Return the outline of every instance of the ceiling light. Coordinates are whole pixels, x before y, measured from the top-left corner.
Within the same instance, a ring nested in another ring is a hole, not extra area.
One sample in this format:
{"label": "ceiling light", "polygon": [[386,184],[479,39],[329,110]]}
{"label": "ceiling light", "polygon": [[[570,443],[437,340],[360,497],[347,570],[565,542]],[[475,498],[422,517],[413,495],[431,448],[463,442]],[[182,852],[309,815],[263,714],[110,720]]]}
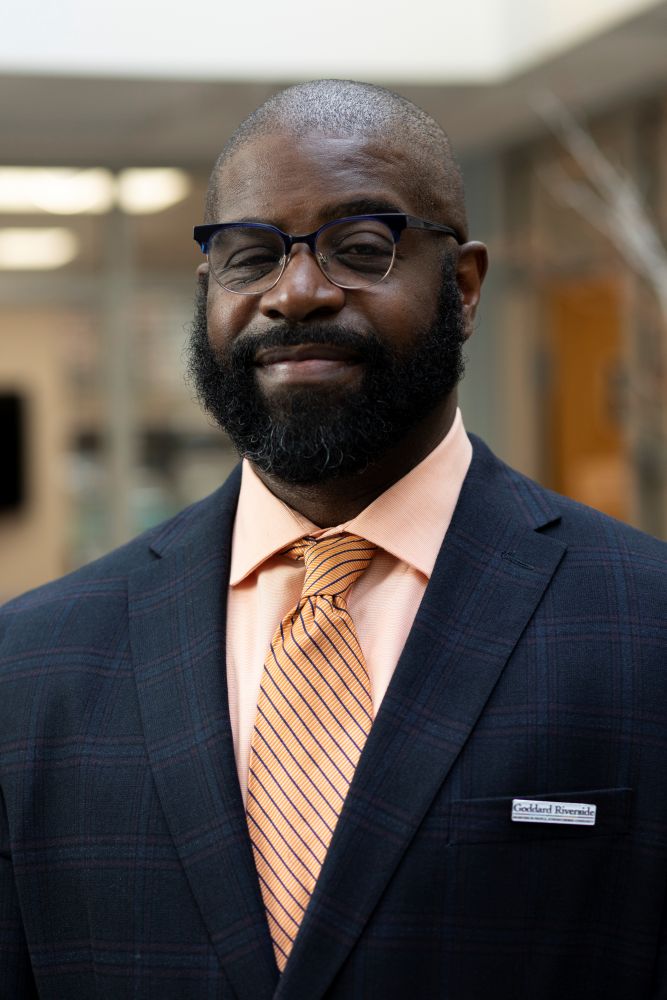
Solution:
{"label": "ceiling light", "polygon": [[154,169],[128,169],[121,172],[117,180],[117,202],[124,211],[130,214],[148,214],[160,212],[183,200],[190,191],[189,177],[182,171],[174,168],[156,168]]}
{"label": "ceiling light", "polygon": [[187,197],[190,190],[190,180],[183,171],[173,168],[126,169],[116,177],[108,170],[100,168],[85,169],[18,167],[0,167],[0,213],[48,213],[62,215],[89,214],[101,214],[109,212],[115,204],[129,214],[149,214],[163,211]]}
{"label": "ceiling light", "polygon": [[0,211],[9,213],[44,212],[59,214],[105,213],[112,207],[114,195],[114,179],[109,171],[99,168],[81,170],[66,168],[1,167],[0,172]]}
{"label": "ceiling light", "polygon": [[35,194],[35,204],[46,211],[57,214],[76,214],[87,213],[100,214],[109,211],[113,204],[113,177],[109,171],[97,168],[78,171],[69,171],[63,170],[52,174]]}
{"label": "ceiling light", "polygon": [[63,227],[52,228],[8,228],[0,229],[0,270],[49,270],[64,266],[76,257],[79,249],[79,241],[72,231]]}

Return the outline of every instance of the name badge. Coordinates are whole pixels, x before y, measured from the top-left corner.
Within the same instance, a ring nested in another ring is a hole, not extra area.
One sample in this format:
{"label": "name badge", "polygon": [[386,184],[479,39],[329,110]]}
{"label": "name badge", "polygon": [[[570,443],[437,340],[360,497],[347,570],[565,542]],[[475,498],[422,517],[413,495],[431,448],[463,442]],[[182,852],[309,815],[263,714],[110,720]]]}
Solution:
{"label": "name badge", "polygon": [[543,823],[592,826],[595,824],[597,807],[592,804],[523,799],[512,799],[511,819],[515,822]]}

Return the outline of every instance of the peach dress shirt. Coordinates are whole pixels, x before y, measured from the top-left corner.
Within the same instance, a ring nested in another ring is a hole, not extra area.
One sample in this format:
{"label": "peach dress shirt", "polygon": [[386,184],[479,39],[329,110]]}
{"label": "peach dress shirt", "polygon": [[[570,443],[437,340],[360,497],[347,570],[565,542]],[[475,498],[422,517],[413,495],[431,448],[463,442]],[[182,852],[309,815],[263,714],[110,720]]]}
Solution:
{"label": "peach dress shirt", "polygon": [[264,662],[278,624],[300,598],[304,576],[304,565],[278,553],[303,535],[320,537],[346,531],[370,540],[379,547],[369,567],[348,593],[348,606],[358,634],[370,678],[374,715],[380,706],[409,633],[450,521],[473,454],[459,410],[447,436],[415,467],[349,522],[322,530],[274,496],[261,481],[246,460],[243,464],[241,491],[233,532],[227,622],[227,679],[230,716],[240,786],[245,801],[251,741]]}

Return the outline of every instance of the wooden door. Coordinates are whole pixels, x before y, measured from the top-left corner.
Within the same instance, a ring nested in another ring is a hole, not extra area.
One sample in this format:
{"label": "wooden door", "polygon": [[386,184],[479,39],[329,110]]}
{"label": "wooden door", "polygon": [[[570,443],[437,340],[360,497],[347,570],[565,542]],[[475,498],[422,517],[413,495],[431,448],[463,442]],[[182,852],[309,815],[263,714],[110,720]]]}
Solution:
{"label": "wooden door", "polygon": [[551,286],[547,293],[550,369],[547,409],[548,445],[551,486],[558,491],[622,519],[628,519],[630,507],[630,473],[621,425],[621,411],[623,367],[620,296],[618,289],[611,280],[588,279],[560,283]]}

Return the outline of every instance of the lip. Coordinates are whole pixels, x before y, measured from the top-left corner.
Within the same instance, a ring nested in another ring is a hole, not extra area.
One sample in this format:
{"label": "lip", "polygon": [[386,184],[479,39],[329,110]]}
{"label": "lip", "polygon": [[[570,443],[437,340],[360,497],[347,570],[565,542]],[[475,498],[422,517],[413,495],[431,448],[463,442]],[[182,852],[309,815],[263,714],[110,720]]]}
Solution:
{"label": "lip", "polygon": [[258,351],[255,360],[255,364],[261,367],[279,364],[287,364],[311,361],[332,361],[347,364],[358,364],[358,356],[350,349],[331,344],[301,344],[290,346],[270,348]]}
{"label": "lip", "polygon": [[258,351],[255,362],[259,377],[265,386],[279,387],[300,384],[329,384],[339,382],[343,384],[359,378],[360,366],[359,355],[350,349],[331,344],[302,344],[286,347],[278,347]]}

